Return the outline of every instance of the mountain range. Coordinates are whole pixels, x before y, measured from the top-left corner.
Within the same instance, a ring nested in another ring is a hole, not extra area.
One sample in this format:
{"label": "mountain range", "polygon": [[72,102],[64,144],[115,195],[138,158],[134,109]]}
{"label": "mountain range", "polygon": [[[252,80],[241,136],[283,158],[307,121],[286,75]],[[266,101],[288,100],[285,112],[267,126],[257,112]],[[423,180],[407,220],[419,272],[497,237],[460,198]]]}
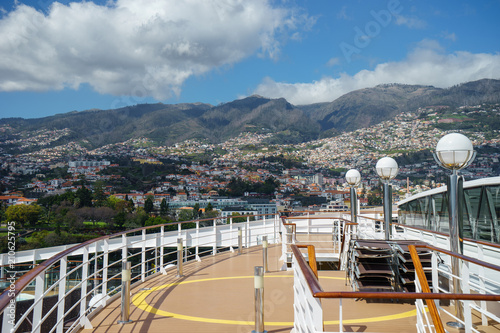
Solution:
{"label": "mountain range", "polygon": [[188,139],[203,139],[215,143],[224,141],[243,132],[274,133],[273,143],[296,143],[335,135],[341,132],[367,127],[391,119],[398,114],[405,111],[415,112],[420,108],[439,105],[452,107],[500,102],[500,80],[483,79],[443,89],[430,86],[394,84],[385,84],[350,92],[331,102],[306,105],[292,105],[283,98],[271,99],[255,95],[215,106],[201,103],[165,104],[141,104],[117,109],[76,111],[36,119],[8,118],[0,118],[0,125],[3,129],[0,133],[0,144],[21,133],[32,132],[42,129],[49,130],[69,129],[69,134],[52,143],[54,145],[72,141],[84,141],[92,148],[140,137],[146,137],[161,145],[170,144]]}

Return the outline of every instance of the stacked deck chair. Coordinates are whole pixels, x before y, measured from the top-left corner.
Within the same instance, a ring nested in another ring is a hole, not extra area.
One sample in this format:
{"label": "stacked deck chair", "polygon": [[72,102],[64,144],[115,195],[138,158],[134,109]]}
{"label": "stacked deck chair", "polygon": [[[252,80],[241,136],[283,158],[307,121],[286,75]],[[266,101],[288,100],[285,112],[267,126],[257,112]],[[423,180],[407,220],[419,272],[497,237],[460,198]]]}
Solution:
{"label": "stacked deck chair", "polygon": [[[399,269],[398,274],[399,278],[398,283],[400,291],[411,292],[415,292],[415,286],[414,282],[415,278],[415,267],[409,251],[408,245],[415,245],[426,244],[418,241],[397,241],[399,242],[392,244],[397,251],[398,267]],[[432,253],[428,250],[416,247],[417,252],[429,285],[432,289],[432,262],[431,264]]]}
{"label": "stacked deck chair", "polygon": [[349,271],[349,275],[353,289],[360,291],[394,291],[395,287],[396,279],[394,267],[394,257],[393,250],[390,244],[386,241],[366,240],[355,240],[352,244],[351,257]]}

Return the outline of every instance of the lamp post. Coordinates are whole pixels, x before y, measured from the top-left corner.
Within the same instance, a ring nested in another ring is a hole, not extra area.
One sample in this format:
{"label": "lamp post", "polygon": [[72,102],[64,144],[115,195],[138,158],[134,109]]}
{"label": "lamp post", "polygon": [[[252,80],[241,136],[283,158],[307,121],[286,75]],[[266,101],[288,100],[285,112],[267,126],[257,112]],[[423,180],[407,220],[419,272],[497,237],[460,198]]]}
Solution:
{"label": "lamp post", "polygon": [[[447,190],[448,196],[449,223],[450,237],[450,251],[455,253],[462,254],[463,250],[463,223],[460,212],[462,207],[459,207],[459,183],[458,170],[462,169],[471,164],[475,157],[476,153],[470,140],[464,135],[457,133],[450,133],[441,138],[436,146],[436,150],[434,157],[439,165],[444,168],[453,171],[449,177]],[[460,281],[456,277],[460,276],[459,258],[451,257],[451,263],[452,273],[455,277],[453,279],[453,288],[455,293],[461,293]],[[457,299],[456,304],[456,316],[463,321],[463,311],[461,303]],[[447,325],[452,327],[463,328],[462,324],[458,322],[448,322]]]}
{"label": "lamp post", "polygon": [[351,169],[346,173],[345,177],[347,181],[347,182],[350,186],[351,206],[351,220],[353,223],[357,223],[357,205],[358,207],[357,200],[358,202],[357,197],[356,188],[359,184],[361,180],[361,176],[359,171],[355,169]]}
{"label": "lamp post", "polygon": [[382,180],[383,184],[383,193],[384,197],[383,199],[384,219],[385,239],[390,240],[392,232],[391,228],[392,216],[392,187],[389,182],[397,175],[398,171],[398,164],[393,158],[389,157],[383,157],[377,162],[376,167],[376,171],[379,176]]}

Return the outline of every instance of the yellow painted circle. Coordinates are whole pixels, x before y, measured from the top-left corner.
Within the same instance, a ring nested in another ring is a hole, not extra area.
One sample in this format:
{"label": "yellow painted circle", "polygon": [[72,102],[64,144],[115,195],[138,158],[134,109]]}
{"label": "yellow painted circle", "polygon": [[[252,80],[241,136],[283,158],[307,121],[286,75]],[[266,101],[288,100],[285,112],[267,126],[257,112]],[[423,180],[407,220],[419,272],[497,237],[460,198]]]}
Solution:
{"label": "yellow painted circle", "polygon": [[[254,321],[247,321],[231,320],[208,318],[193,316],[178,314],[158,309],[151,306],[146,302],[147,296],[153,292],[176,285],[181,285],[193,283],[212,281],[234,279],[241,279],[254,278],[254,276],[233,276],[231,277],[226,277],[202,279],[170,283],[139,292],[132,297],[132,302],[137,308],[150,313],[173,318],[184,320],[219,324],[242,325],[254,325]],[[385,321],[412,317],[416,315],[416,310],[412,310],[406,312],[390,315],[357,319],[343,320],[343,323],[348,324],[356,324]],[[265,325],[274,326],[293,326],[294,322],[265,322]],[[279,276],[264,276],[266,278],[294,277],[290,275],[281,275]],[[334,321],[325,321],[324,324],[327,325],[339,324],[338,320]],[[345,278],[337,277],[319,277],[322,279],[338,279],[342,280]]]}

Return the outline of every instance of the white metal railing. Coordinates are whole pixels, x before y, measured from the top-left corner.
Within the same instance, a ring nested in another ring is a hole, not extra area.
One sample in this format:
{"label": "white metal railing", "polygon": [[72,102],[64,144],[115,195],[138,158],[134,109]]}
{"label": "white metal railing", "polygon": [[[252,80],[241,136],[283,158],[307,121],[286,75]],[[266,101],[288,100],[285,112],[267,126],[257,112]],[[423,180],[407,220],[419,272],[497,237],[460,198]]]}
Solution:
{"label": "white metal railing", "polygon": [[[500,294],[500,271],[485,266],[475,261],[459,260],[460,270],[460,276],[453,275],[450,265],[445,262],[450,262],[448,253],[433,251],[432,262],[432,287],[434,293],[443,293],[448,294],[452,292],[452,280],[455,278],[459,280],[461,291],[466,294],[496,295]],[[475,301],[465,300],[458,300],[454,307],[450,308],[445,306],[440,306],[440,302],[436,301],[439,311],[444,313],[453,318],[453,321],[461,323],[464,327],[465,332],[481,332],[473,326],[473,321],[474,314],[481,318],[481,325],[488,326],[489,320],[500,323],[500,302]],[[421,332],[433,332],[423,316],[417,324],[422,329]],[[462,307],[462,318],[458,318],[455,311],[457,306]],[[415,282],[418,290],[421,286],[416,279]]]}
{"label": "white metal railing", "polygon": [[[397,224],[392,231],[397,230],[397,231],[393,233],[393,240],[401,239],[408,240],[421,240],[431,245],[442,249],[449,250],[450,246],[449,235],[428,230]],[[489,262],[500,267],[500,246],[496,247],[483,242],[473,240],[463,239],[463,254],[466,256]],[[450,265],[449,258],[445,257],[444,259],[448,265]]]}
{"label": "white metal railing", "polygon": [[[334,332],[343,332],[343,309],[342,300],[346,298],[382,299],[405,300],[412,299],[416,300],[417,314],[417,332],[435,332],[435,324],[426,313],[426,307],[421,300],[425,299],[430,300],[436,299],[449,300],[462,303],[465,309],[463,321],[454,317],[458,321],[465,325],[465,332],[481,332],[473,327],[472,318],[473,310],[482,317],[482,325],[489,325],[488,320],[498,323],[500,319],[498,315],[498,309],[500,305],[500,294],[497,290],[499,282],[492,288],[492,280],[473,275],[463,267],[461,278],[464,293],[449,292],[446,288],[439,287],[440,292],[422,293],[422,288],[417,284],[417,293],[403,292],[348,292],[336,291],[330,292],[324,291],[303,257],[296,246],[291,246],[294,253],[293,259],[294,279],[294,332],[298,333],[315,332],[313,333],[325,332],[323,326],[323,310],[320,299],[324,298],[339,299],[339,330]],[[432,261],[433,269],[433,289],[440,285],[439,277],[452,277],[447,269],[443,269],[435,254]],[[500,272],[500,267],[483,262],[478,264],[485,269],[491,269]],[[443,255],[450,252],[428,246],[424,246]],[[466,261],[475,265],[479,261],[461,256]],[[453,317],[450,312],[443,307],[439,309]],[[481,285],[490,285],[485,287]]]}
{"label": "white metal railing", "polygon": [[294,285],[294,326],[295,332],[323,332],[323,311],[321,302],[319,298],[315,298],[312,293],[303,272],[300,268],[296,257],[293,255]]}
{"label": "white metal railing", "polygon": [[[357,233],[357,237],[363,239],[384,239],[385,237],[384,221],[379,219],[358,215],[357,218],[358,227]],[[394,228],[393,230],[393,236],[394,234]]]}
{"label": "white metal railing", "polygon": [[[431,333],[435,332],[434,328],[434,324],[431,318],[430,319],[428,308],[423,299],[417,299],[415,302],[416,309],[417,325],[416,325],[418,333]],[[422,292],[422,288],[419,279],[417,275],[415,275],[415,280],[416,292]]]}
{"label": "white metal railing", "polygon": [[[261,243],[262,236],[267,236],[270,243],[278,243],[279,227],[278,218],[275,214],[272,219],[265,218],[255,221],[250,221],[250,215],[243,223],[233,223],[233,218],[228,218],[226,223],[220,224],[214,219],[209,227],[200,227],[200,222],[207,223],[207,219],[177,223],[177,230],[169,231],[164,230],[168,225],[145,227],[103,237],[77,245],[58,254],[40,264],[17,280],[14,288],[6,290],[0,297],[0,310],[3,314],[1,332],[10,332],[21,331],[58,333],[75,331],[82,327],[89,327],[91,318],[112,300],[120,295],[121,286],[122,262],[127,261],[132,262],[132,284],[143,282],[157,274],[167,274],[168,265],[176,262],[177,239],[182,238],[184,246],[184,258],[198,260],[205,255],[214,255],[220,251],[233,251],[238,245],[238,226],[242,229],[242,246],[249,247]],[[34,295],[34,300],[21,301],[19,297],[28,293]],[[182,228],[189,223],[194,223],[196,227],[189,229]]]}
{"label": "white metal railing", "polygon": [[[464,319],[455,319],[465,325],[467,332],[480,332],[472,326],[472,313],[480,316],[482,325],[488,325],[488,320],[495,322],[500,322],[500,305],[498,301],[500,293],[500,272],[472,262],[463,261],[461,272],[462,294],[453,294],[453,289],[448,297],[460,298],[454,302],[460,302],[464,309]],[[320,300],[325,295],[318,283],[314,292],[304,273],[304,270],[299,267],[296,256],[292,256],[293,267],[295,279],[294,292],[294,303],[295,319],[294,324],[295,332],[323,332],[323,312]],[[440,288],[439,292],[450,293],[450,290],[439,287],[443,280],[449,280],[453,278],[450,267],[451,261],[449,256],[443,254],[440,249],[447,250],[449,242],[448,236],[424,230],[418,230],[393,223],[391,240],[403,239],[424,241],[436,247],[440,254],[433,253],[432,272],[434,293]],[[344,235],[346,241],[352,238],[377,239],[383,239],[385,235],[383,221],[373,218],[358,216],[358,224]],[[500,267],[500,248],[483,243],[464,240],[464,254]],[[423,298],[432,298],[428,294],[419,296],[403,296],[403,293],[390,293],[395,296],[384,295],[377,293],[376,297],[387,297],[407,299],[414,297],[417,310],[417,332],[435,332],[434,324],[428,315]],[[297,225],[297,230],[311,232],[309,227],[313,224],[309,215],[292,221]],[[339,295],[339,332],[343,332],[342,321],[342,299]],[[476,298],[477,294],[493,296],[495,301],[485,301],[471,300]],[[343,296],[351,299],[354,293],[359,294],[359,298],[375,296],[352,291],[352,295]],[[439,307],[440,311],[446,312],[449,316],[454,316],[444,307]],[[341,228],[348,231],[349,224],[345,223]],[[417,286],[417,293],[423,291],[418,284]],[[341,263],[347,261],[342,259],[342,251],[341,256]],[[282,249],[290,249],[284,245]]]}
{"label": "white metal railing", "polygon": [[304,215],[299,217],[294,217],[288,218],[282,217],[282,222],[280,225],[280,229],[282,245],[282,254],[280,260],[283,260],[282,270],[286,270],[292,264],[292,256],[291,245],[297,243],[297,234],[301,235],[322,234],[332,235],[331,240],[323,240],[315,239],[314,244],[325,244],[324,249],[332,249],[325,252],[317,251],[316,254],[321,257],[322,254],[329,255],[340,256],[342,251],[342,242],[344,238],[344,232],[345,224],[351,222],[339,217],[334,217],[322,214],[314,215],[308,212]]}

